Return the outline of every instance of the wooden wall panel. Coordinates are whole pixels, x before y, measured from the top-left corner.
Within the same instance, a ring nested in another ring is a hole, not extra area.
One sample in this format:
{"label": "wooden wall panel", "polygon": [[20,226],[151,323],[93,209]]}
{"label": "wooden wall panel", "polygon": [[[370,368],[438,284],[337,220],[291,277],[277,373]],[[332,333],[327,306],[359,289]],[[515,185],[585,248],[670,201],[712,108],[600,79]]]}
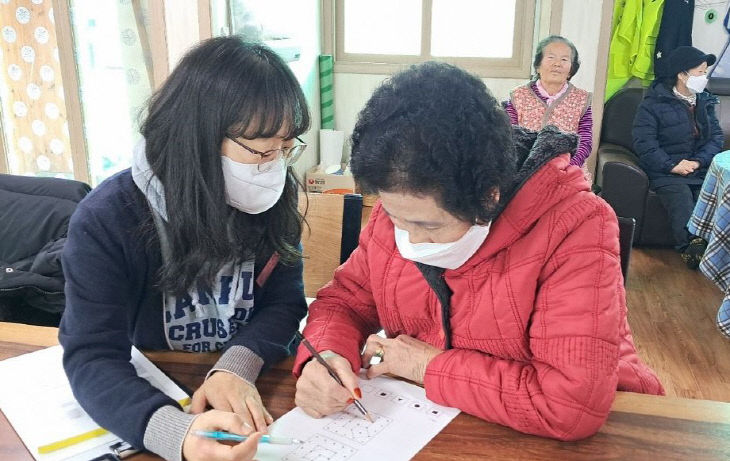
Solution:
{"label": "wooden wall panel", "polygon": [[1,96],[7,159],[10,173],[19,174],[73,176],[73,168],[56,33],[51,0],[17,0],[0,3],[0,84],[5,88]]}

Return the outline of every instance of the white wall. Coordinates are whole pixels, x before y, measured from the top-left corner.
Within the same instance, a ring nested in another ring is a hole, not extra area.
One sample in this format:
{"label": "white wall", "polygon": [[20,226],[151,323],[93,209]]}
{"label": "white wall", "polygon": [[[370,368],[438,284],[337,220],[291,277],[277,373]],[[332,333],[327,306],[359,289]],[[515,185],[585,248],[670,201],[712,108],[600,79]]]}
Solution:
{"label": "white wall", "polygon": [[573,84],[590,92],[594,92],[594,82],[596,74],[597,54],[600,30],[602,5],[605,0],[563,0],[563,6],[561,30],[561,34],[572,41],[578,50],[581,61],[581,66],[578,72],[571,80]]}
{"label": "white wall", "polygon": [[[389,76],[385,75],[365,74],[336,73],[334,78],[335,124],[336,129],[345,131],[346,138],[350,136],[355,124],[359,111],[363,108],[373,91]],[[483,79],[486,85],[499,100],[506,99],[511,89],[524,82],[520,79],[494,78]],[[345,157],[347,158],[348,153],[346,148]]]}
{"label": "white wall", "polygon": [[198,11],[197,0],[165,0],[165,9],[164,7],[169,69],[171,71],[186,52],[199,41]]}
{"label": "white wall", "polygon": [[[593,91],[597,58],[596,53],[599,37],[601,19],[600,14],[603,0],[563,0],[561,35],[571,40],[577,47],[581,60],[581,69],[571,81],[578,86],[588,91]],[[388,75],[336,73],[334,77],[335,98],[335,128],[345,131],[345,136],[349,137],[355,124],[358,113],[365,104],[373,91]],[[525,79],[500,78],[484,78],[485,84],[499,100],[507,99],[511,89],[525,82]],[[540,25],[540,29],[547,30],[547,25]],[[543,14],[538,16],[547,17]]]}

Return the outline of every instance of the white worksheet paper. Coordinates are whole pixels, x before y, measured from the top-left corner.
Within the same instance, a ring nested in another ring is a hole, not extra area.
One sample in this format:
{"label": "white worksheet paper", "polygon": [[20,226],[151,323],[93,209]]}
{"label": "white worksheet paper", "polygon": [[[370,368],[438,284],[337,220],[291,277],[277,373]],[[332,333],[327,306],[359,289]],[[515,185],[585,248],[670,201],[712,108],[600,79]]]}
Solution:
{"label": "white worksheet paper", "polygon": [[359,384],[364,396],[360,401],[374,419],[374,423],[369,423],[353,404],[343,412],[334,414],[321,419],[312,418],[297,407],[278,419],[270,429],[270,434],[298,438],[306,443],[296,445],[278,445],[260,444],[256,458],[261,461],[295,461],[299,460],[314,461],[347,461],[386,459],[390,461],[409,460],[447,425],[459,413],[458,409],[437,405],[427,399],[423,388],[403,381],[387,377],[378,377],[370,380],[362,379]]}
{"label": "white worksheet paper", "polygon": [[[110,432],[44,455],[37,452],[39,447],[100,428],[80,406],[73,396],[70,385],[62,366],[62,346],[55,346],[0,361],[0,408],[35,459],[39,461],[64,461],[87,460],[110,451],[108,446],[122,440]],[[132,348],[132,362],[139,375],[177,401],[185,399],[188,395],[142,354],[136,348]]]}

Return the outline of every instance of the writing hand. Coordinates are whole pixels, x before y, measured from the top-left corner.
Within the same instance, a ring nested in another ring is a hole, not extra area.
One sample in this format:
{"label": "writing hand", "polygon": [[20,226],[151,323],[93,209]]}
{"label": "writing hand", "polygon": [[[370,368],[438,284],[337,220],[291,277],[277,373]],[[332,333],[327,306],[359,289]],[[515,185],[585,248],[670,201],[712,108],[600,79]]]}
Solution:
{"label": "writing hand", "polygon": [[320,354],[334,370],[344,385],[338,384],[329,374],[326,368],[316,360],[312,359],[304,367],[296,385],[295,404],[309,415],[318,418],[341,411],[352,403],[354,399],[362,397],[359,387],[359,378],[353,371],[349,361],[340,355],[330,351],[320,352]]}
{"label": "writing hand", "polygon": [[[210,410],[200,414],[192,423],[183,442],[183,458],[187,461],[251,461],[256,454],[258,442],[262,434],[257,432],[253,434],[251,429],[239,415],[231,412],[216,410]],[[250,435],[246,441],[234,445],[221,443],[215,440],[197,436],[193,433],[200,430],[205,431],[224,431],[241,434]]]}

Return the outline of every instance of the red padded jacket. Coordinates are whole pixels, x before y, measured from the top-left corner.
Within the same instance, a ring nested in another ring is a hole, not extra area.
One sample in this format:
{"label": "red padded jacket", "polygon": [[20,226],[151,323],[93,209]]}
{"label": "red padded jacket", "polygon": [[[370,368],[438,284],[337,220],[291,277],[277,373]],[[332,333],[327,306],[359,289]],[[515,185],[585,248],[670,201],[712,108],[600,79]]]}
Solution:
{"label": "red padded jacket", "polygon": [[[656,375],[639,359],[630,333],[620,263],[617,220],[611,206],[591,192],[580,168],[569,166],[569,154],[550,154],[556,132],[543,129],[522,165],[533,165],[495,221],[482,247],[458,269],[444,271],[445,281],[453,292],[449,322],[453,347],[434,358],[427,367],[424,386],[430,400],[527,433],[564,440],[577,440],[594,434],[606,420],[617,389],[652,394],[664,394]],[[383,328],[389,338],[404,334],[444,348],[440,302],[414,263],[402,257],[395,246],[393,224],[377,204],[353,254],[336,272],[333,280],[319,291],[311,309],[304,333],[318,350],[333,350],[348,359],[356,371],[360,368],[359,351],[367,336]],[[300,346],[293,372],[298,375],[311,354]]]}

